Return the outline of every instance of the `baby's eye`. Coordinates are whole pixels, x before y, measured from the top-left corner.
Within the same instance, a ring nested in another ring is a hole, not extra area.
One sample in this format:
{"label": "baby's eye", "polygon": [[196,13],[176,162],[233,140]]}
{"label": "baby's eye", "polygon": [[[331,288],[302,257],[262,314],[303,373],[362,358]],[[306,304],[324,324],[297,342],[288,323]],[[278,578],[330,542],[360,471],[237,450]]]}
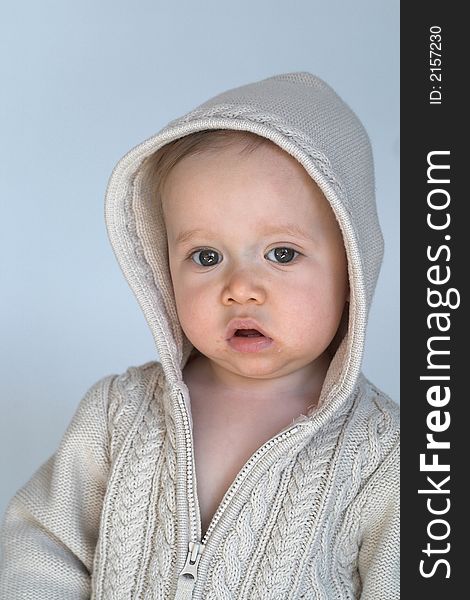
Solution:
{"label": "baby's eye", "polygon": [[295,257],[294,255],[299,255],[300,253],[291,248],[287,247],[278,247],[274,248],[267,253],[266,256],[267,258],[274,251],[275,260],[281,263],[288,263],[292,261]]}
{"label": "baby's eye", "polygon": [[190,258],[197,264],[201,266],[211,266],[218,263],[217,257],[220,256],[218,252],[210,249],[201,249],[195,251],[191,253]]}

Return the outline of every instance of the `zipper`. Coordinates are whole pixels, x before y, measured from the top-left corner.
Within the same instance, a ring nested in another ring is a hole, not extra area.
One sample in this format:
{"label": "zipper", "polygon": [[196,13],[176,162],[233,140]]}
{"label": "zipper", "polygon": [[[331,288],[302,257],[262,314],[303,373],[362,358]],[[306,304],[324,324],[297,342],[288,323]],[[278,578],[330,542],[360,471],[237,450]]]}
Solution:
{"label": "zipper", "polygon": [[296,425],[269,440],[254,453],[241,470],[229,489],[214,515],[206,532],[201,541],[197,539],[200,534],[197,525],[199,517],[196,508],[196,498],[193,483],[191,444],[191,431],[183,394],[179,392],[178,396],[182,402],[181,408],[183,419],[183,423],[185,430],[187,467],[188,501],[191,519],[190,525],[194,536],[193,541],[189,541],[185,564],[178,578],[175,600],[191,600],[193,591],[197,581],[199,562],[208,539],[221,517],[226,507],[240,486],[242,481],[254,462],[276,444],[292,435],[301,429],[301,425]]}
{"label": "zipper", "polygon": [[189,548],[185,564],[182,571],[179,574],[175,600],[191,600],[193,591],[197,578],[197,571],[200,559],[204,548],[204,544],[197,542],[189,542]]}

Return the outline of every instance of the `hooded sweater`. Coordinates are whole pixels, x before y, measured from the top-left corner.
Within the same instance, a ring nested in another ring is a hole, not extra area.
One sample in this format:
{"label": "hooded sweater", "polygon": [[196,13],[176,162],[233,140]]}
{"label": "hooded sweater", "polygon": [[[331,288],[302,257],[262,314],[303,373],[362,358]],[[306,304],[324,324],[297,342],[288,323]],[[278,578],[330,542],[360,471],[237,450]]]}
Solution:
{"label": "hooded sweater", "polygon": [[[369,139],[357,116],[327,83],[305,71],[272,76],[219,94],[168,125],[125,155],[113,170],[106,193],[105,219],[111,244],[121,268],[142,309],[153,336],[159,358],[98,380],[84,395],[56,452],[11,499],[5,515],[1,535],[0,598],[4,600],[106,600],[195,599],[215,600],[334,599],[393,600],[399,598],[399,407],[363,375],[361,368],[367,317],[382,259],[383,241],[376,211],[373,160]],[[195,349],[185,335],[178,320],[169,269],[166,233],[149,159],[161,146],[191,133],[211,129],[244,130],[266,137],[300,162],[328,199],[342,232],[348,263],[350,296],[348,322],[326,375],[318,403],[258,448],[246,462],[226,492],[206,532],[202,537],[195,466],[191,399],[181,372]]]}

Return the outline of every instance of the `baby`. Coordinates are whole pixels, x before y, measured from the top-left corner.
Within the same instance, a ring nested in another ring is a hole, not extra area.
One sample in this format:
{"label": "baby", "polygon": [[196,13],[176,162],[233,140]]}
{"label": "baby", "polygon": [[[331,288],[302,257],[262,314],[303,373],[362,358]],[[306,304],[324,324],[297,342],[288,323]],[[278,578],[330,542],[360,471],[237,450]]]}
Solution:
{"label": "baby", "polygon": [[[168,242],[169,264],[179,322],[185,334],[200,354],[183,369],[183,379],[188,387],[191,403],[199,502],[203,531],[207,528],[226,491],[244,464],[257,449],[300,414],[317,403],[331,358],[328,349],[338,329],[348,298],[347,264],[341,233],[330,206],[317,186],[298,162],[272,142],[236,132],[219,131],[197,134],[199,141],[196,155],[185,137],[179,160],[166,179],[162,197]],[[250,153],[245,152],[247,141],[256,144]]]}
{"label": "baby", "polygon": [[382,257],[382,238],[375,208],[373,166],[369,140],[357,117],[326,83],[307,72],[282,74],[224,92],[180,118],[128,153],[115,168],[106,193],[106,220],[109,236],[121,268],[142,308],[156,342],[159,359],[101,379],[87,391],[57,451],[11,500],[2,527],[1,599],[215,599],[354,598],[385,600],[399,599],[399,407],[365,378],[360,369],[368,313]]}

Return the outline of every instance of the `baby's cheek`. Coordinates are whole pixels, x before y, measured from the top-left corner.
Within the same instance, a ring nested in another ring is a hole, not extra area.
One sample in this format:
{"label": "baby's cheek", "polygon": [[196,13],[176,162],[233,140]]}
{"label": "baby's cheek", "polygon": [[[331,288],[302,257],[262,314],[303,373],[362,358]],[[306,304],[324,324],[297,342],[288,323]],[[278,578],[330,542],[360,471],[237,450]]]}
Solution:
{"label": "baby's cheek", "polygon": [[322,301],[321,291],[315,286],[305,286],[292,290],[288,304],[296,313],[308,321],[318,314],[319,307]]}
{"label": "baby's cheek", "polygon": [[323,330],[328,329],[331,325],[334,311],[330,302],[326,302],[319,292],[311,289],[310,294],[298,299],[294,317],[291,324],[293,328],[296,332],[296,336],[301,339],[307,341],[321,334]]}
{"label": "baby's cheek", "polygon": [[211,320],[213,301],[208,296],[207,291],[199,286],[190,286],[184,292],[181,304],[180,318],[184,319],[185,325],[188,330],[198,333],[205,328],[209,327]]}

